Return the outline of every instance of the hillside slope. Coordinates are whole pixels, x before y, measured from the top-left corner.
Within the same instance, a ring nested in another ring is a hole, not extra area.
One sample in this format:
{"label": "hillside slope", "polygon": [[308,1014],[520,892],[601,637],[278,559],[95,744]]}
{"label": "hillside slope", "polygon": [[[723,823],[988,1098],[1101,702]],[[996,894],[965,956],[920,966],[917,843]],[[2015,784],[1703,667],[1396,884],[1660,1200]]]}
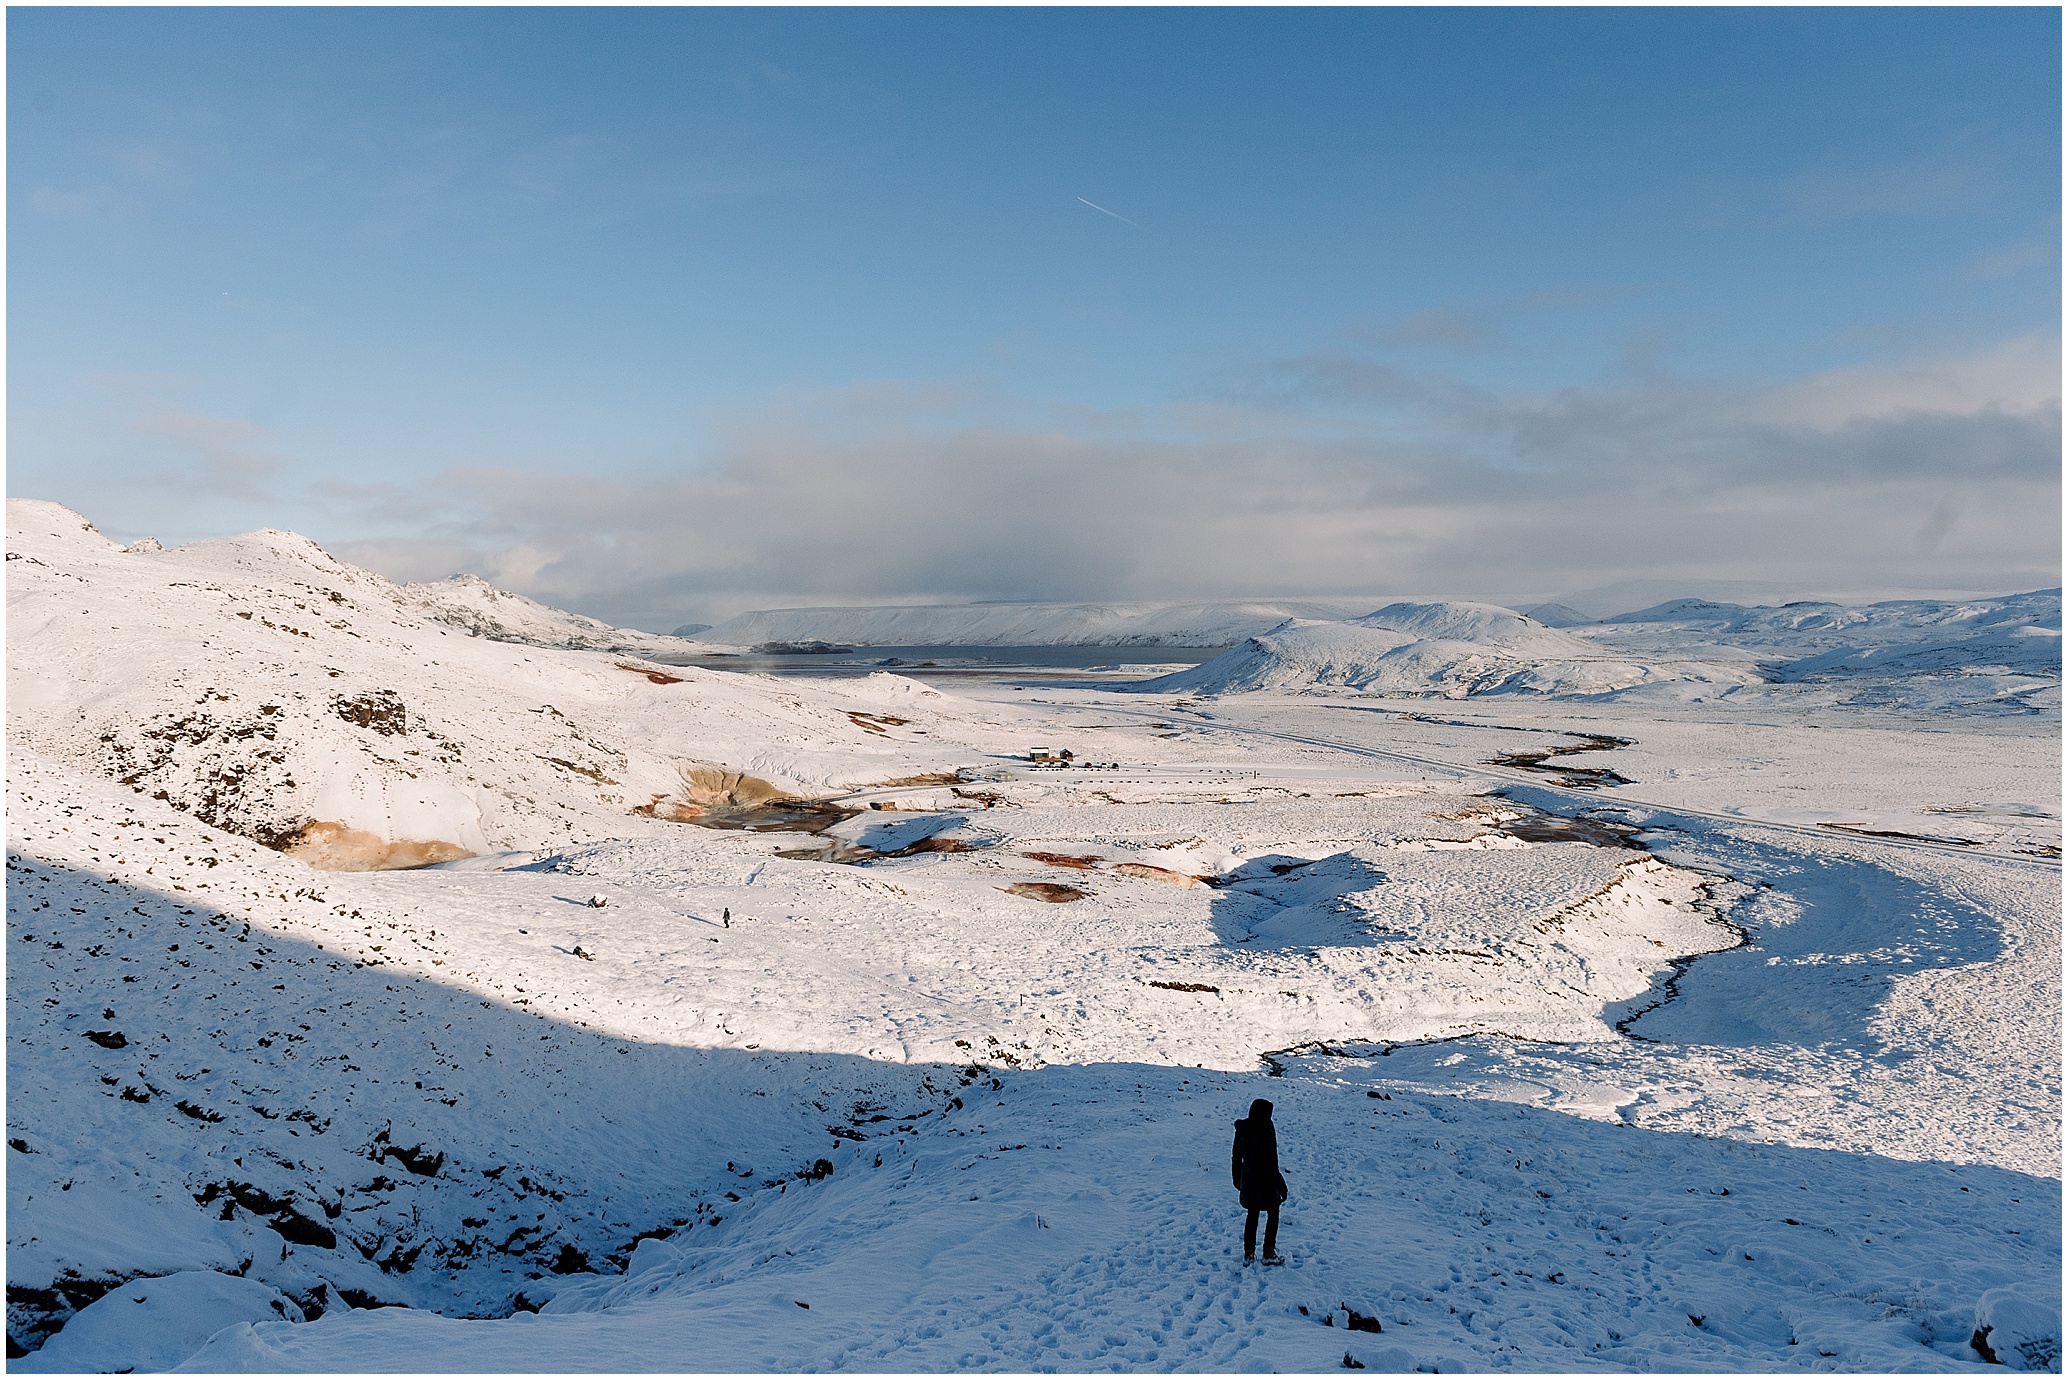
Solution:
{"label": "hillside slope", "polygon": [[1860,606],[1808,600],[1772,608],[1682,599],[1608,619],[1576,631],[1602,648],[1640,657],[1673,653],[1744,667],[1775,686],[1790,686],[1852,705],[1967,714],[2059,713],[2062,671],[2060,590],[2050,589],[1996,597],[1958,600],[1893,600]]}
{"label": "hillside slope", "polygon": [[598,620],[562,610],[498,588],[474,575],[458,574],[441,581],[409,584],[400,587],[401,602],[430,619],[488,639],[545,647],[652,654],[679,654],[701,650],[701,644],[680,635],[663,635],[615,627]]}
{"label": "hillside slope", "polygon": [[[907,775],[936,760],[924,737],[853,715],[875,701],[902,706],[907,721],[921,720],[938,693],[886,674],[831,694],[742,675],[652,665],[613,654],[551,649],[465,633],[451,625],[453,607],[336,560],[306,538],[274,530],[160,550],[125,550],[57,504],[9,501],[9,729],[14,742],[166,801],[212,825],[337,866],[397,865],[639,830],[648,818],[713,804],[706,767],[758,777],[780,792],[811,795],[882,776]],[[529,601],[473,590],[483,607],[524,610]]]}

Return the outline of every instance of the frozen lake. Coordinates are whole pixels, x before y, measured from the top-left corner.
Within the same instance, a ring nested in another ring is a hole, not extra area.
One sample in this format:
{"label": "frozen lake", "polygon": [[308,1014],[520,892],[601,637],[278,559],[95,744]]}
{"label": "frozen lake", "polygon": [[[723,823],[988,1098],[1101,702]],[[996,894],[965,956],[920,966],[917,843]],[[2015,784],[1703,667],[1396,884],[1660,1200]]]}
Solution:
{"label": "frozen lake", "polygon": [[1140,679],[1210,661],[1228,649],[1220,647],[1100,646],[940,646],[859,647],[831,653],[771,653],[744,651],[736,655],[701,655],[662,654],[654,658],[662,663],[784,676],[851,679],[884,669],[927,682],[978,678],[1031,680]]}

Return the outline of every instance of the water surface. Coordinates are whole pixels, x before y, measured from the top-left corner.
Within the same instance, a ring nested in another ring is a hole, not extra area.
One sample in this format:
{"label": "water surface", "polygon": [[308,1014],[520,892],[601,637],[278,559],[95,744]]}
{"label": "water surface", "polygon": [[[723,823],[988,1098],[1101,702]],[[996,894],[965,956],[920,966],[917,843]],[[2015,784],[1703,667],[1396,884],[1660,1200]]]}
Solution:
{"label": "water surface", "polygon": [[[762,653],[743,650],[735,655],[666,655],[650,658],[660,663],[798,677],[853,678],[884,670],[922,680],[970,678],[1072,680],[1108,678],[1128,681],[1192,666],[1220,655],[1226,648],[1090,645],[990,646],[859,646],[830,653]],[[1123,668],[1152,667],[1148,672]]]}

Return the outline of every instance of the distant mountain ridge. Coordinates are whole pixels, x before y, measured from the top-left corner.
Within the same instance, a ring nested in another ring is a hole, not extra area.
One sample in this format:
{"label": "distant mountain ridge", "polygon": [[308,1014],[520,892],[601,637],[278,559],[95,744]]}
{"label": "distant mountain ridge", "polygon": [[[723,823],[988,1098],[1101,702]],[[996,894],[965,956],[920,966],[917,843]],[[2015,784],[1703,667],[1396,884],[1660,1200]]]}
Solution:
{"label": "distant mountain ridge", "polygon": [[1459,698],[1496,694],[1605,696],[1637,687],[1671,682],[1713,693],[1758,681],[1751,668],[1694,662],[1682,657],[1634,658],[1499,606],[1463,602],[1396,603],[1358,619],[1336,622],[1293,621],[1254,637],[1207,663],[1145,683],[1144,689],[1217,694],[1259,690],[1298,691],[1334,687],[1383,694]]}
{"label": "distant mountain ridge", "polygon": [[1983,599],[1886,601],[1860,607],[1810,600],[1774,608],[1684,598],[1597,622],[1558,628],[1500,606],[1459,602],[1397,603],[1358,618],[1334,621],[1290,620],[1203,664],[1144,683],[1143,689],[1213,694],[1348,689],[1384,695],[1460,697],[1523,694],[1572,698],[1645,697],[1687,700],[1765,693],[1768,686],[1821,686],[1850,703],[1991,713],[2045,712],[2058,705],[2062,669],[2060,590],[2054,589]]}
{"label": "distant mountain ridge", "polygon": [[1133,601],[1041,602],[800,608],[746,612],[699,633],[700,642],[746,647],[772,643],[824,642],[850,646],[1227,646],[1293,618],[1339,620],[1362,616],[1384,601],[1371,597],[1173,602]]}

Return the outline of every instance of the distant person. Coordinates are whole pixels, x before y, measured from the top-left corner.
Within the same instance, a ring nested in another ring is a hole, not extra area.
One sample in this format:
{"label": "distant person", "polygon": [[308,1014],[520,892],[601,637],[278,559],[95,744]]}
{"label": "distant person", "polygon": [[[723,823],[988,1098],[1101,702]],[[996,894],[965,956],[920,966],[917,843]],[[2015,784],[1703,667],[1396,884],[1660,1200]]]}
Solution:
{"label": "distant person", "polygon": [[1275,1247],[1280,1205],[1290,1196],[1279,1167],[1271,1101],[1259,1098],[1252,1103],[1249,1118],[1236,1120],[1231,1163],[1232,1177],[1243,1207],[1248,1210],[1244,1239],[1245,1262],[1255,1259],[1258,1213],[1267,1213],[1264,1247],[1265,1264],[1281,1263]]}

